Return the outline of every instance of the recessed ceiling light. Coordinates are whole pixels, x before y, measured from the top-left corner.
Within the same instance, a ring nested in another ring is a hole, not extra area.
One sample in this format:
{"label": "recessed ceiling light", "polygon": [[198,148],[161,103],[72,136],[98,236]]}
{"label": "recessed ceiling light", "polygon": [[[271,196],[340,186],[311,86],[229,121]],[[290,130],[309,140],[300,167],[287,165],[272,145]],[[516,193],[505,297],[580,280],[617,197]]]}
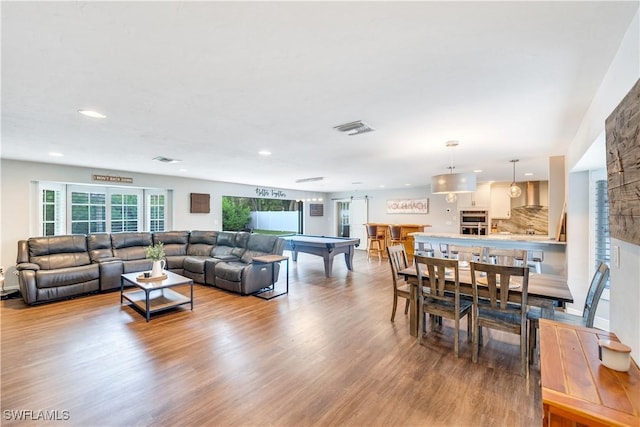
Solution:
{"label": "recessed ceiling light", "polygon": [[65,156],[61,153],[57,152],[49,152],[48,155],[54,157],[60,157]]}
{"label": "recessed ceiling light", "polygon": [[379,185],[379,188],[385,188],[385,185]]}
{"label": "recessed ceiling light", "polygon": [[188,170],[189,169],[182,168],[178,170],[181,172],[187,172]]}
{"label": "recessed ceiling light", "polygon": [[480,169],[477,169],[472,172],[477,173],[481,173],[484,171]]}
{"label": "recessed ceiling light", "polygon": [[106,115],[104,115],[98,112],[91,110],[84,110],[80,109],[82,110],[78,110],[79,113],[86,116],[94,118],[98,118],[102,119],[106,118]]}
{"label": "recessed ceiling light", "polygon": [[272,153],[270,151],[266,150],[262,150],[257,154],[264,156],[270,156]]}
{"label": "recessed ceiling light", "polygon": [[531,172],[526,172],[528,173],[524,173],[524,176],[531,176],[535,175]]}
{"label": "recessed ceiling light", "polygon": [[403,185],[407,186],[411,186],[413,184],[407,183]]}

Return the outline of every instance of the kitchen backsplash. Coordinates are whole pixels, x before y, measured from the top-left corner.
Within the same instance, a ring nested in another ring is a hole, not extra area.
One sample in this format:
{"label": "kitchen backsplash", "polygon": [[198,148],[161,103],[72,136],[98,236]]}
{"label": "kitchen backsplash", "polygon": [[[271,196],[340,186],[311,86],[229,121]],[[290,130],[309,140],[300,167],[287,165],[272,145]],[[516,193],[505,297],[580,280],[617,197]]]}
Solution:
{"label": "kitchen backsplash", "polygon": [[516,208],[511,210],[511,219],[494,220],[491,222],[497,226],[497,232],[507,232],[515,234],[527,234],[527,230],[533,230],[534,234],[539,235],[549,235],[549,219],[548,221],[549,214],[548,207],[539,207],[535,208]]}

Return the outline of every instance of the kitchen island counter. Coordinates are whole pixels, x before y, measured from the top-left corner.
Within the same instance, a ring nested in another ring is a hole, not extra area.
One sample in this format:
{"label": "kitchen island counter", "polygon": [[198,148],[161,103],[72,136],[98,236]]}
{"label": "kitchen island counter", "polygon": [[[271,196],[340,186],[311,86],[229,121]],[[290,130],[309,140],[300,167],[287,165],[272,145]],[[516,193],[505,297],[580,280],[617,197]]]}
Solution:
{"label": "kitchen island counter", "polygon": [[420,243],[430,243],[437,252],[440,243],[467,246],[479,246],[503,249],[523,249],[529,251],[540,251],[544,252],[544,260],[542,264],[542,273],[562,275],[566,277],[566,267],[565,269],[566,258],[565,254],[566,242],[560,242],[553,239],[546,235],[504,234],[476,235],[464,235],[452,233],[422,232],[411,233],[415,240],[416,250],[420,250]]}

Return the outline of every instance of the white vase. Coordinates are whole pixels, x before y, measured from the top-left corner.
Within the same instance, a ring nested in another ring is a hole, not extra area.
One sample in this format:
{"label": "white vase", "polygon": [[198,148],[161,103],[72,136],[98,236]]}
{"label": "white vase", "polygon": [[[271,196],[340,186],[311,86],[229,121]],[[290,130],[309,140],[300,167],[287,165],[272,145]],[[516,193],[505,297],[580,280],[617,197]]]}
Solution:
{"label": "white vase", "polygon": [[153,264],[151,272],[151,277],[159,277],[163,275],[163,270],[165,266],[165,260],[161,260],[157,261],[153,261]]}

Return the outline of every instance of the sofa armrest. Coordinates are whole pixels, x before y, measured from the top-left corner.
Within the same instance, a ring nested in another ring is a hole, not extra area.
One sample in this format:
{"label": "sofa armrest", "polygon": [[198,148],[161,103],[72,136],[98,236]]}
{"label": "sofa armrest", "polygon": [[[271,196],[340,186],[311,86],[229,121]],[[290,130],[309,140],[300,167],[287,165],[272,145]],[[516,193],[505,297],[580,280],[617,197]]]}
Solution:
{"label": "sofa armrest", "polygon": [[37,302],[36,274],[36,272],[39,268],[35,269],[29,268],[24,268],[25,265],[33,265],[37,266],[36,264],[22,263],[17,266],[23,265],[23,269],[18,269],[18,277],[19,287],[25,303],[29,304],[33,304]]}
{"label": "sofa armrest", "polygon": [[103,291],[115,289],[119,289],[121,285],[121,276],[124,270],[123,263],[121,259],[114,257],[109,257],[96,260],[99,267],[100,277],[100,291]]}
{"label": "sofa armrest", "polygon": [[36,271],[40,270],[40,266],[38,264],[32,263],[21,263],[17,264],[16,268],[18,271],[27,270],[31,270]]}

